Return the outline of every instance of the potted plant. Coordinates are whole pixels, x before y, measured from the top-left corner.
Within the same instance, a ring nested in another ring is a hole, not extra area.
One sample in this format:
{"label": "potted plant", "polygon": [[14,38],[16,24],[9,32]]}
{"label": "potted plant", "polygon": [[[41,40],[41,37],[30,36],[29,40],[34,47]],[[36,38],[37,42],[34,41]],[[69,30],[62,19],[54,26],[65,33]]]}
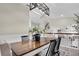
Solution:
{"label": "potted plant", "polygon": [[34,26],[30,31],[33,35],[33,39],[36,39],[34,40],[39,41],[40,40],[41,32],[43,31],[41,31],[39,26]]}
{"label": "potted plant", "polygon": [[29,32],[31,32],[33,35],[33,39],[35,39],[37,41],[41,40],[40,39],[40,37],[42,33],[46,33],[49,28],[50,28],[49,23],[50,22],[47,22],[44,27],[45,28],[42,28],[38,25],[37,25],[33,27],[32,28]]}
{"label": "potted plant", "polygon": [[34,35],[33,36],[36,41],[39,41],[40,39],[40,32],[38,27],[34,27],[33,29]]}

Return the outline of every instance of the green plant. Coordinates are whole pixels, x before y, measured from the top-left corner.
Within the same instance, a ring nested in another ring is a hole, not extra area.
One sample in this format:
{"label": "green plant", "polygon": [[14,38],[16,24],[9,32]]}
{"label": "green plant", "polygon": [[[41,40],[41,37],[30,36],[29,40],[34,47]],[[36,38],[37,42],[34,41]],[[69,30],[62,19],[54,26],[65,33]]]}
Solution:
{"label": "green plant", "polygon": [[30,30],[29,31],[29,32],[34,33],[42,33],[42,31],[40,27],[39,26],[35,26]]}
{"label": "green plant", "polygon": [[77,32],[79,32],[79,15],[75,14],[74,14],[76,18],[74,19],[76,23],[76,25],[74,26]]}
{"label": "green plant", "polygon": [[76,19],[74,19],[78,25],[79,23],[79,15],[75,14],[74,14],[76,17]]}
{"label": "green plant", "polygon": [[49,22],[47,22],[44,27],[45,28],[42,28],[38,25],[37,25],[33,27],[31,28],[33,29],[29,30],[29,32],[34,33],[45,33],[50,27]]}
{"label": "green plant", "polygon": [[44,34],[49,28],[50,30],[50,27],[49,22],[47,22],[44,27],[43,32],[44,30]]}

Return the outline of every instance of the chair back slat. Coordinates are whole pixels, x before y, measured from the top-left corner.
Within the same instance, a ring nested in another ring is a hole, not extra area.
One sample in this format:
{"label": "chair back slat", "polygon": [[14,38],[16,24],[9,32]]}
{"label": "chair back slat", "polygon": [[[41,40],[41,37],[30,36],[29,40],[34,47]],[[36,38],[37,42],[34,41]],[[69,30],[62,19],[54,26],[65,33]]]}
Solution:
{"label": "chair back slat", "polygon": [[55,51],[59,51],[59,49],[61,41],[61,37],[60,37],[57,39],[56,40],[57,43],[56,44]]}
{"label": "chair back slat", "polygon": [[54,54],[56,44],[56,40],[51,40],[50,43],[48,50],[46,54],[46,56],[53,56]]}

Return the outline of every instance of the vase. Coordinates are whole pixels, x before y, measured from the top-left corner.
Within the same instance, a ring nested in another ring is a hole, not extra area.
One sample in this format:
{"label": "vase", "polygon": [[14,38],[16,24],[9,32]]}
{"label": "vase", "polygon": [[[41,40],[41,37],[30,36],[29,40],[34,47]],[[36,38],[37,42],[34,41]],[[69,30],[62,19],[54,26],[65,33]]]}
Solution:
{"label": "vase", "polygon": [[35,33],[34,38],[36,41],[40,41],[40,34],[36,34]]}

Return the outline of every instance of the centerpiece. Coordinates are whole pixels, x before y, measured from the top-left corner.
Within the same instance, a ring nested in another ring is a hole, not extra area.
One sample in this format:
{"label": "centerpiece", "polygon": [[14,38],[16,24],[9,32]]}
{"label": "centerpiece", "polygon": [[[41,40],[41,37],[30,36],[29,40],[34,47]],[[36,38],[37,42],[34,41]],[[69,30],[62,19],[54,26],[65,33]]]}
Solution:
{"label": "centerpiece", "polygon": [[47,32],[47,31],[50,27],[49,28],[49,23],[47,22],[44,26],[43,28],[38,25],[32,27],[32,29],[28,32],[31,32],[33,37],[33,39],[35,39],[37,41],[41,40],[40,39],[41,34],[43,34]]}

